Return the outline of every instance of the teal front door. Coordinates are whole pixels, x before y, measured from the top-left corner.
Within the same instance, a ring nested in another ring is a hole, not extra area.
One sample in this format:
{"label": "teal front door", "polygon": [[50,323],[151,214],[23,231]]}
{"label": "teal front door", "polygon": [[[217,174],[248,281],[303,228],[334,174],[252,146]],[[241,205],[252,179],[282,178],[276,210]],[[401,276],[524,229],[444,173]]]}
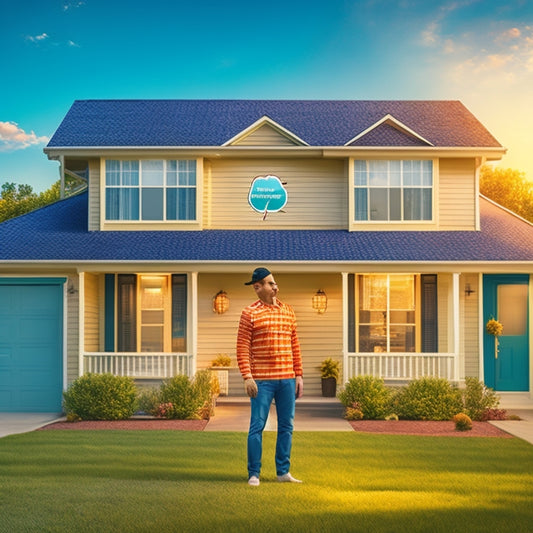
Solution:
{"label": "teal front door", "polygon": [[64,278],[41,279],[31,278],[10,279],[3,277],[0,281],[0,411],[9,412],[61,412],[61,406],[63,382],[63,288]]}
{"label": "teal front door", "polygon": [[528,325],[529,293],[529,275],[484,275],[483,280],[483,311],[484,325],[491,318],[498,320],[503,326],[503,333],[498,339],[484,331],[483,359],[484,363],[484,381],[487,386],[499,391],[529,391],[529,329]]}

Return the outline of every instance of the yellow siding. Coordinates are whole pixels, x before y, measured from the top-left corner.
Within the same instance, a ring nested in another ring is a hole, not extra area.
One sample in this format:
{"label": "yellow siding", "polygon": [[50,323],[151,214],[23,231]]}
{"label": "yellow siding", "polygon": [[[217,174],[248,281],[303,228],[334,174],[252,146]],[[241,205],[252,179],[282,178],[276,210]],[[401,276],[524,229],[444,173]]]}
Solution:
{"label": "yellow siding", "polygon": [[67,293],[67,307],[66,311],[67,315],[67,330],[65,333],[67,341],[66,354],[66,360],[67,380],[68,384],[72,383],[79,375],[79,358],[78,360],[79,349],[79,279],[77,275],[69,275],[66,285],[74,290]]}
{"label": "yellow siding", "polygon": [[476,222],[475,159],[441,159],[439,165],[439,230],[476,230]]}
{"label": "yellow siding", "polygon": [[97,231],[100,227],[100,160],[89,160],[89,178],[88,182],[89,198],[89,207],[88,218],[89,216],[88,227],[89,231]]}
{"label": "yellow siding", "polygon": [[99,351],[100,347],[99,322],[100,309],[99,308],[99,278],[96,274],[85,273],[85,288],[84,311],[85,330],[84,335],[84,350],[92,352]]}
{"label": "yellow siding", "polygon": [[[348,211],[346,165],[343,160],[299,159],[251,160],[223,160],[211,161],[210,187],[205,190],[212,190],[209,201],[210,221],[208,229],[335,229],[347,227],[347,212]],[[249,189],[253,179],[258,175],[276,175],[285,185],[288,195],[288,202],[282,212],[268,214],[264,222],[262,214],[253,210],[248,203]]]}
{"label": "yellow siding", "polygon": [[272,126],[265,124],[233,143],[231,145],[246,146],[294,146],[295,142],[282,133],[273,128]]}
{"label": "yellow siding", "polygon": [[[462,329],[461,334],[463,341],[464,363],[464,377],[479,377],[480,367],[479,325],[479,300],[478,281],[479,277],[476,273],[461,276],[460,294],[464,302],[463,311]],[[474,292],[466,297],[464,292],[466,283],[469,283]]]}
{"label": "yellow siding", "polygon": [[[299,334],[303,356],[305,394],[309,396],[321,396],[321,382],[319,367],[322,360],[330,356],[342,362],[342,292],[340,275],[297,275],[281,274],[275,276],[280,286],[279,298],[293,307],[297,317]],[[200,274],[198,288],[198,369],[207,368],[219,352],[231,356],[233,365],[236,366],[236,355],[235,346],[239,320],[242,309],[256,299],[253,289],[242,284],[248,279],[247,275],[221,275]],[[215,294],[222,289],[226,291],[230,299],[230,309],[224,315],[218,315],[212,312],[212,300]],[[311,298],[318,289],[323,289],[328,297],[328,308],[325,314],[320,315],[311,308]]]}

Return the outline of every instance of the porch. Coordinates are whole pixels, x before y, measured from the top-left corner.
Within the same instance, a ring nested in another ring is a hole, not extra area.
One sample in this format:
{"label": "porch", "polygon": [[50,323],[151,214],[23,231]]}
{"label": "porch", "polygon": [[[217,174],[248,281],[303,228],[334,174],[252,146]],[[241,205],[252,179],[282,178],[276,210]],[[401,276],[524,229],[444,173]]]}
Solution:
{"label": "porch", "polygon": [[[342,384],[354,377],[362,375],[370,375],[389,381],[403,382],[424,377],[435,377],[448,379],[453,382],[458,380],[456,357],[450,353],[387,353],[365,354],[349,353],[345,358]],[[178,374],[183,374],[191,377],[194,373],[193,355],[181,353],[104,353],[88,352],[83,355],[83,373],[111,373],[116,375],[132,377],[136,379],[157,380],[166,379]],[[214,369],[219,379],[222,396],[242,396],[242,379],[237,367]]]}

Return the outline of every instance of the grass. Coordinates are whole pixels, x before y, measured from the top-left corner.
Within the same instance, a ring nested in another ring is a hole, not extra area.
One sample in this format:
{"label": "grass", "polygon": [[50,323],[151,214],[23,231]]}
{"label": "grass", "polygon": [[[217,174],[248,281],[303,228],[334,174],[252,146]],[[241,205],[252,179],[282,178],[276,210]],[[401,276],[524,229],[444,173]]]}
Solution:
{"label": "grass", "polygon": [[391,436],[356,433],[294,433],[292,473],[305,481],[302,485],[280,484],[275,481],[274,461],[275,433],[265,433],[262,482],[258,489],[246,485],[246,433],[154,431],[41,431],[0,438],[0,532],[7,532],[212,532],[326,532],[330,531],[379,532],[524,532],[533,531],[533,446],[518,439]]}

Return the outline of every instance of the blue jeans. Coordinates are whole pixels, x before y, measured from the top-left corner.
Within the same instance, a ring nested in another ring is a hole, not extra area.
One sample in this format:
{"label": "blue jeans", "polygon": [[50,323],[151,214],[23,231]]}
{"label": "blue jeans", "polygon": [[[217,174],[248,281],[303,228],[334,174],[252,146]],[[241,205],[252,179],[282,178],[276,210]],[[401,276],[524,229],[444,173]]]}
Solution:
{"label": "blue jeans", "polygon": [[258,392],[256,398],[251,398],[251,417],[247,444],[248,456],[248,470],[249,476],[259,476],[261,468],[262,448],[262,434],[267,421],[272,401],[275,400],[278,427],[277,431],[276,452],[275,456],[276,470],[278,476],[283,475],[289,472],[292,437],[295,408],[295,379],[284,379],[280,380],[257,380]]}

